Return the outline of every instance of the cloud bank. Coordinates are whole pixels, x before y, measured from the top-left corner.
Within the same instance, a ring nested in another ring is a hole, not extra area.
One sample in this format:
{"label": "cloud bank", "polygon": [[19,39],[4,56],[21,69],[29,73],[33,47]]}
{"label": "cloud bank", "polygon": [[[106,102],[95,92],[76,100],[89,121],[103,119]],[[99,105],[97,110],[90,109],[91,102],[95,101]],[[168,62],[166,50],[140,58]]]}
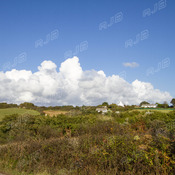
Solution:
{"label": "cloud bank", "polygon": [[0,101],[2,102],[15,103],[19,104],[23,102],[31,102],[37,105],[81,105],[96,105],[100,104],[105,101],[109,103],[117,103],[117,104],[121,101],[127,105],[138,104],[142,101],[147,101],[153,103],[158,102],[169,101],[172,99],[171,95],[167,92],[161,92],[160,90],[156,89],[149,83],[143,82],[136,80],[130,84],[119,76],[118,75],[106,76],[104,72],[101,69],[100,71],[92,70],[83,71],[80,65],[78,57],[74,57],[66,60],[63,63],[62,62],[58,72],[57,69],[57,65],[51,61],[43,61],[39,67],[38,65],[38,71],[34,73],[30,71],[24,70],[18,70],[14,69],[10,71],[4,72],[0,72]]}

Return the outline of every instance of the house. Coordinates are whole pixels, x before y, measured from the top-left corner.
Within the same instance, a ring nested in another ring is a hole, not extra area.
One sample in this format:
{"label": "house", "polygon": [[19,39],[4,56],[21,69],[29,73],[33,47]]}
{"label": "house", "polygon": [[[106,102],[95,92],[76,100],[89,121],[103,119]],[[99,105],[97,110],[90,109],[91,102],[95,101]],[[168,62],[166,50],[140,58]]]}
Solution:
{"label": "house", "polygon": [[156,108],[157,106],[157,104],[144,104],[140,107],[145,108]]}
{"label": "house", "polygon": [[102,114],[109,112],[108,111],[107,106],[101,106],[103,107],[96,108],[97,113],[98,112],[102,112]]}
{"label": "house", "polygon": [[120,101],[118,105],[119,106],[124,107],[124,104]]}

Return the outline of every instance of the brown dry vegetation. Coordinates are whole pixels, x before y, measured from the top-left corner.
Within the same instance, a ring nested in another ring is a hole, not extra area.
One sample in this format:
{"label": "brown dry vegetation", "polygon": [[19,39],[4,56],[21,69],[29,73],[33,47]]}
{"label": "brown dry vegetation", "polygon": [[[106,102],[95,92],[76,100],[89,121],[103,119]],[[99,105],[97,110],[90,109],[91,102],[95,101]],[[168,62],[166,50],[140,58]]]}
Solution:
{"label": "brown dry vegetation", "polygon": [[56,110],[57,111],[53,110],[44,110],[46,111],[42,111],[49,116],[54,117],[52,116],[56,116],[62,114],[66,114],[70,111],[66,111]]}

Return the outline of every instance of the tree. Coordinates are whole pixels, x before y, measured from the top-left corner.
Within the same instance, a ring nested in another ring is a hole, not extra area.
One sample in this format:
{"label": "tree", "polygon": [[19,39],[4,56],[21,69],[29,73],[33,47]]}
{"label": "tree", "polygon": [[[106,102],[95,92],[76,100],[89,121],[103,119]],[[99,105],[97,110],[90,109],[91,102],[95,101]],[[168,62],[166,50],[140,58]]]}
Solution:
{"label": "tree", "polygon": [[164,100],[163,107],[164,108],[168,108],[169,106],[167,102],[165,101]]}
{"label": "tree", "polygon": [[175,107],[175,98],[173,98],[170,103]]}
{"label": "tree", "polygon": [[4,103],[0,103],[0,109],[7,108],[15,108],[19,106],[16,104],[10,104]]}
{"label": "tree", "polygon": [[21,108],[32,109],[36,106],[32,103],[26,102],[25,102],[23,103],[22,103],[19,105]]}
{"label": "tree", "polygon": [[103,101],[102,106],[108,106],[108,102],[104,102]]}
{"label": "tree", "polygon": [[143,101],[140,103],[140,107],[145,104],[151,104],[145,101]]}
{"label": "tree", "polygon": [[155,104],[157,104],[157,108],[168,108],[169,106],[167,102],[165,100],[163,104],[157,103]]}
{"label": "tree", "polygon": [[109,108],[113,111],[115,111],[117,107],[117,105],[115,104],[111,104],[107,107]]}

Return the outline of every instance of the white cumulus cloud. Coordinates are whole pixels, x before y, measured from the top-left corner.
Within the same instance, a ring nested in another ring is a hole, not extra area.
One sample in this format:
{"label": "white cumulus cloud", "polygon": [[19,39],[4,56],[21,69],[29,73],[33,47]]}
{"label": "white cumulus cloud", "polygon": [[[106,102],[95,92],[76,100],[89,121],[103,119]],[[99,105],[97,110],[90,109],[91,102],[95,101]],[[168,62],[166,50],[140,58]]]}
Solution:
{"label": "white cumulus cloud", "polygon": [[139,64],[135,62],[127,62],[122,64],[126,67],[129,67],[134,68],[139,67]]}
{"label": "white cumulus cloud", "polygon": [[30,71],[24,70],[18,70],[14,69],[10,71],[4,72],[0,72],[0,100],[1,102],[5,101],[9,103],[21,103],[26,101],[31,102],[37,105],[95,105],[100,104],[105,101],[109,103],[117,103],[121,102],[127,105],[138,104],[142,101],[147,101],[152,103],[159,102],[169,101],[172,99],[171,95],[167,92],[162,92],[159,90],[154,88],[151,83],[143,82],[136,80],[130,84],[118,75],[106,76],[102,70],[97,71],[95,70],[89,70],[83,71],[79,61],[78,57],[74,57],[68,59],[63,62],[57,71],[57,65],[51,61],[46,60],[42,62],[40,66],[38,66],[38,71],[34,73]]}

